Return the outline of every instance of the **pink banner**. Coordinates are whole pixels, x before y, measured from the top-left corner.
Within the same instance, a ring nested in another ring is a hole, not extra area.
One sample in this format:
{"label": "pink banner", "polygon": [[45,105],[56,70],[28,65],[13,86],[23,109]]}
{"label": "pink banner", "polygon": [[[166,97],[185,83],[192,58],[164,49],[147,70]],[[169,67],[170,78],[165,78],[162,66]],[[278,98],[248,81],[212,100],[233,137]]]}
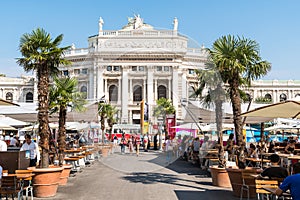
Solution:
{"label": "pink banner", "polygon": [[170,128],[176,126],[176,115],[174,114],[169,114],[171,115],[167,115],[166,118],[166,129],[167,127],[168,134],[172,140],[176,135],[176,130],[174,128]]}

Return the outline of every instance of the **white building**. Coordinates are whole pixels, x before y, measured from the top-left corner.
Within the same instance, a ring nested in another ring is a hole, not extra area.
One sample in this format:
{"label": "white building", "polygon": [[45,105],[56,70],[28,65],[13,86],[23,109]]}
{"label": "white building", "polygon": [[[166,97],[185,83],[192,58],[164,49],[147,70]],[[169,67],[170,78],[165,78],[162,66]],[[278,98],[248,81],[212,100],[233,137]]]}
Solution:
{"label": "white building", "polygon": [[[195,69],[201,69],[204,65],[206,58],[204,48],[188,48],[188,38],[178,33],[177,28],[179,23],[175,17],[173,24],[173,30],[156,30],[150,25],[143,22],[139,15],[128,19],[128,24],[119,30],[109,31],[103,30],[103,18],[99,19],[99,30],[98,34],[88,38],[89,47],[85,49],[76,49],[74,44],[71,51],[66,53],[66,58],[72,61],[72,66],[61,67],[62,74],[77,77],[79,82],[80,91],[87,93],[87,98],[91,100],[96,101],[105,95],[106,100],[117,107],[120,112],[119,118],[121,123],[140,123],[140,108],[139,103],[143,99],[148,103],[151,114],[157,98],[163,97],[172,99],[175,107],[177,111],[176,115],[178,119],[183,119],[185,112],[181,107],[181,99],[187,99],[189,95],[190,87],[196,83]],[[152,116],[150,122],[155,123]]]}
{"label": "white building", "polygon": [[[119,123],[140,123],[140,108],[139,104],[143,99],[149,104],[149,113],[151,114],[158,98],[163,97],[172,99],[177,112],[175,117],[179,120],[184,120],[186,113],[181,104],[182,100],[188,100],[193,91],[196,86],[197,80],[195,69],[200,69],[204,67],[207,56],[203,47],[189,48],[189,38],[183,35],[178,32],[178,20],[174,18],[172,30],[156,30],[151,25],[144,23],[142,18],[138,15],[133,18],[128,18],[128,24],[118,30],[109,31],[103,29],[104,22],[102,18],[99,19],[99,29],[98,34],[88,37],[88,48],[77,48],[73,44],[70,51],[66,52],[65,57],[72,62],[72,66],[62,66],[60,69],[63,75],[77,77],[79,84],[79,90],[86,93],[87,99],[93,102],[97,102],[104,96],[107,101],[119,109]],[[247,93],[255,100],[258,98],[270,99],[272,104],[281,100],[293,98],[300,94],[300,81],[292,80],[285,81],[281,80],[260,80],[252,82],[252,88],[246,88]],[[34,78],[30,77],[12,78],[0,77],[0,98],[17,102],[29,102],[36,101],[36,84],[34,84]],[[150,123],[155,124],[158,122],[150,115]]]}

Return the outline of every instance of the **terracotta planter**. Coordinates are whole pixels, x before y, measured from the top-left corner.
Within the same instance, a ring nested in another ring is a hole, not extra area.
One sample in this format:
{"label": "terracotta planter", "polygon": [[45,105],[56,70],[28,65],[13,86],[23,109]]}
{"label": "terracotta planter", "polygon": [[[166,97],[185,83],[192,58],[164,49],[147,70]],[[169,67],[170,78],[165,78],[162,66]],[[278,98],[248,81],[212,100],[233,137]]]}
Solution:
{"label": "terracotta planter", "polygon": [[61,173],[60,178],[59,185],[66,185],[71,171],[72,165],[68,164],[66,164],[62,166],[63,168],[63,169]]}
{"label": "terracotta planter", "polygon": [[101,152],[103,157],[107,157],[108,156],[109,148],[105,147],[102,147],[102,148]]}
{"label": "terracotta planter", "polygon": [[[237,197],[240,197],[241,187],[243,183],[242,178],[242,171],[245,169],[231,168],[226,168],[227,173],[228,171],[228,176],[229,176],[233,192],[233,195]],[[255,198],[256,196],[256,191],[255,187],[250,187],[250,193],[249,191],[250,197],[251,198]],[[243,194],[243,198],[247,198],[247,193],[246,190]],[[253,176],[253,182],[248,184],[252,185],[255,185],[255,179]],[[256,172],[259,174],[261,171],[261,169],[257,169]]]}
{"label": "terracotta planter", "polygon": [[227,187],[225,188],[231,187],[231,185],[229,177],[227,172],[225,168],[218,168],[217,166],[213,166],[211,167],[210,167],[212,179],[212,183],[214,186],[223,187]]}
{"label": "terracotta planter", "polygon": [[32,181],[33,185],[33,192],[35,197],[42,198],[55,196],[57,191],[60,180],[61,173],[63,169],[63,167],[57,167],[51,166],[53,167],[45,168],[41,168],[29,167],[28,169],[32,170],[35,175],[34,176]]}

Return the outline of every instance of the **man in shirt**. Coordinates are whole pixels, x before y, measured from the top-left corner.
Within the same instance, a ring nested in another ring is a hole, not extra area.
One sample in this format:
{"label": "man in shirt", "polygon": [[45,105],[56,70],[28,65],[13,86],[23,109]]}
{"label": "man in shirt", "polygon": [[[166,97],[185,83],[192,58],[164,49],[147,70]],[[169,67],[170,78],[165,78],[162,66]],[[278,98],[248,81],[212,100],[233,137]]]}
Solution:
{"label": "man in shirt", "polygon": [[282,193],[288,191],[286,190],[290,190],[291,195],[293,200],[300,200],[300,163],[295,163],[293,166],[293,175],[291,175],[285,178],[281,185],[277,189],[275,193],[279,197]]}
{"label": "man in shirt", "polygon": [[4,142],[4,137],[2,136],[0,136],[0,151],[7,151],[7,145],[5,141]]}
{"label": "man in shirt", "polygon": [[269,177],[270,179],[275,178],[286,178],[288,176],[288,172],[286,168],[280,166],[279,164],[280,160],[280,156],[276,154],[272,154],[269,158],[271,162],[271,166],[265,169],[264,170],[261,174],[262,177]]}
{"label": "man in shirt", "polygon": [[30,166],[36,166],[38,161],[40,160],[40,154],[39,149],[37,144],[31,140],[31,136],[28,134],[26,134],[25,137],[25,141],[20,150],[21,151],[29,151],[30,155],[29,153],[30,159]]}

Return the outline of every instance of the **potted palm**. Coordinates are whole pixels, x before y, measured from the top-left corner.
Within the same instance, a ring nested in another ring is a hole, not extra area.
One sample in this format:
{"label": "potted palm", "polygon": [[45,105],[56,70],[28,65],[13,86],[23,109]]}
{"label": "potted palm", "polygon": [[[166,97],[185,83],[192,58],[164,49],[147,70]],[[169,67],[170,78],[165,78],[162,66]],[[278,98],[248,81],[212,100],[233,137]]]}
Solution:
{"label": "potted palm", "polygon": [[[170,99],[167,99],[163,97],[156,100],[156,107],[155,107],[153,112],[155,117],[162,117],[163,119],[163,125],[165,132],[164,138],[165,137],[168,135],[166,125],[166,115],[170,114],[174,114],[176,112],[175,108],[172,103]],[[160,129],[159,134],[159,148],[161,151],[162,147],[162,133]]]}
{"label": "potted palm", "polygon": [[196,72],[198,77],[199,85],[193,96],[197,96],[205,107],[215,107],[215,117],[217,129],[218,141],[217,147],[218,149],[218,156],[219,160],[218,162],[218,166],[212,166],[210,167],[212,178],[213,185],[224,187],[229,187],[231,186],[229,178],[227,172],[225,168],[226,164],[226,161],[224,157],[223,137],[222,126],[222,121],[223,115],[222,106],[225,99],[225,91],[222,86],[223,86],[221,75],[219,74],[217,69],[211,58],[209,58],[204,70],[197,70]]}
{"label": "potted palm", "polygon": [[112,149],[112,145],[105,145],[105,122],[107,121],[108,124],[111,125],[114,123],[114,115],[115,115],[117,111],[115,107],[105,101],[100,101],[98,104],[98,113],[100,117],[101,130],[102,134],[102,139],[101,152],[103,157],[105,157],[108,155],[109,149]]}
{"label": "potted palm", "polygon": [[64,169],[61,175],[61,179],[60,184],[65,185],[71,169],[71,165],[63,165],[64,161],[64,152],[66,148],[66,128],[65,128],[67,113],[67,109],[69,108],[78,112],[81,112],[85,110],[84,104],[86,104],[86,100],[83,98],[83,94],[79,92],[77,88],[78,84],[77,79],[68,77],[61,77],[63,78],[54,77],[54,84],[50,88],[50,107],[51,113],[55,113],[58,112],[59,114],[58,141],[57,139],[58,145],[58,154],[59,166],[62,166]]}
{"label": "potted palm", "polygon": [[[221,75],[222,79],[229,91],[229,97],[232,104],[234,129],[238,148],[237,151],[238,163],[244,163],[244,154],[245,144],[242,133],[243,121],[241,115],[241,100],[242,98],[241,85],[246,87],[250,85],[252,80],[258,79],[267,74],[267,73],[272,68],[269,62],[262,60],[259,54],[259,46],[256,41],[244,38],[229,35],[221,37],[214,42],[211,49],[208,49],[210,55],[218,71]],[[234,194],[238,194],[235,189],[240,187],[235,187],[241,179],[241,172],[242,170],[226,169],[230,178]],[[240,175],[238,180],[235,178],[238,170]]]}
{"label": "potted palm", "polygon": [[38,197],[49,197],[55,195],[58,187],[60,174],[63,169],[62,167],[52,168],[49,167],[49,140],[50,136],[49,119],[49,80],[51,76],[59,71],[57,67],[61,64],[68,64],[69,62],[62,57],[63,53],[70,47],[64,47],[60,48],[59,46],[63,38],[62,34],[53,39],[52,39],[50,34],[43,29],[38,28],[30,33],[26,33],[21,36],[19,47],[22,57],[17,59],[17,63],[24,68],[25,72],[35,71],[37,78],[38,102],[38,119],[39,125],[38,130],[38,134],[40,138],[39,142],[39,146],[41,149],[41,159],[40,168],[35,168],[31,169],[35,175],[33,178],[34,195]]}

